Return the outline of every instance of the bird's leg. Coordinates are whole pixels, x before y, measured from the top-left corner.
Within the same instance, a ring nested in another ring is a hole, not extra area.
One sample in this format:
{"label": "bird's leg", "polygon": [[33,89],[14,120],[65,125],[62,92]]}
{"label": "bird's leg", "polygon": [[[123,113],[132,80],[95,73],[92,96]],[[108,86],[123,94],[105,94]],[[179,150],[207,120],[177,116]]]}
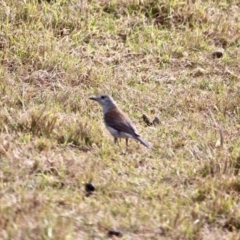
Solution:
{"label": "bird's leg", "polygon": [[126,138],[126,148],[125,155],[127,153],[128,149],[128,138]]}
{"label": "bird's leg", "polygon": [[117,146],[120,150],[120,145],[117,137],[114,137],[114,143],[118,145]]}
{"label": "bird's leg", "polygon": [[126,147],[128,147],[128,138],[126,138]]}
{"label": "bird's leg", "polygon": [[120,147],[120,145],[117,137],[114,137],[114,143],[117,144],[118,147]]}

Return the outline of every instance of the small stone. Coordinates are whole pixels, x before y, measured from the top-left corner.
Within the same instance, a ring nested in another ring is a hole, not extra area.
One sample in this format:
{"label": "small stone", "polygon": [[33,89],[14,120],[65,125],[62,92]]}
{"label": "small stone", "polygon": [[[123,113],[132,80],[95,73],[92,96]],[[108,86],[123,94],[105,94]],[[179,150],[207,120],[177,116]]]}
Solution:
{"label": "small stone", "polygon": [[127,34],[119,33],[118,36],[124,41],[122,42],[126,42],[127,38]]}
{"label": "small stone", "polygon": [[219,49],[217,50],[212,53],[212,57],[215,58],[222,58],[224,53],[224,49]]}
{"label": "small stone", "polygon": [[115,230],[109,230],[108,233],[108,237],[114,237],[112,236],[121,237],[124,235],[119,231]]}
{"label": "small stone", "polygon": [[156,125],[160,124],[160,121],[158,117],[155,117],[152,122],[152,124],[156,126]]}
{"label": "small stone", "polygon": [[91,183],[86,183],[85,186],[86,195],[89,196],[96,190],[94,185]]}
{"label": "small stone", "polygon": [[148,115],[147,117],[144,113],[142,117],[143,119],[143,121],[148,125],[146,126],[151,126],[152,124],[152,123],[148,117]]}

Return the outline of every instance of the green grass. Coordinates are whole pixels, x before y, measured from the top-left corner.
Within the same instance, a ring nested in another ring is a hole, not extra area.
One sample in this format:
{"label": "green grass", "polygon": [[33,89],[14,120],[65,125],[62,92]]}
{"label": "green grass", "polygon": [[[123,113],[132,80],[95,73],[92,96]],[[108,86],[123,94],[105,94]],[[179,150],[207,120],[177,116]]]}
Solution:
{"label": "green grass", "polygon": [[[80,239],[107,239],[109,230],[119,230],[122,234],[121,239],[239,239],[240,221],[239,199],[240,185],[240,133],[239,36],[240,22],[238,1],[145,1],[119,1],[9,0],[0,2],[0,61],[0,239],[55,239],[59,240]],[[150,150],[132,140],[127,154],[122,154],[125,150],[124,140],[120,142],[120,146],[114,144],[102,121],[101,108],[94,102],[90,101],[89,97],[101,93],[110,94],[134,122],[144,138],[153,144],[154,148]],[[151,120],[158,117],[161,122],[157,125],[147,126],[142,117],[143,113]],[[85,184],[90,182],[94,184],[97,191],[86,197]],[[211,54],[220,47],[225,50],[222,58],[214,59]]]}

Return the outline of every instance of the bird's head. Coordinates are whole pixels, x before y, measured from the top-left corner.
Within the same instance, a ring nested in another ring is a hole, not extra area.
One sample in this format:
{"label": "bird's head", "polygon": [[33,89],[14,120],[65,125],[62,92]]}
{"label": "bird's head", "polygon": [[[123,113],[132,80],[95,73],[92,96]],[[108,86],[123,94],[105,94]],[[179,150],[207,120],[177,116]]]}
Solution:
{"label": "bird's head", "polygon": [[90,97],[90,99],[96,101],[103,107],[103,111],[105,112],[112,108],[116,106],[115,102],[114,101],[111,96],[107,95],[98,95],[100,96]]}

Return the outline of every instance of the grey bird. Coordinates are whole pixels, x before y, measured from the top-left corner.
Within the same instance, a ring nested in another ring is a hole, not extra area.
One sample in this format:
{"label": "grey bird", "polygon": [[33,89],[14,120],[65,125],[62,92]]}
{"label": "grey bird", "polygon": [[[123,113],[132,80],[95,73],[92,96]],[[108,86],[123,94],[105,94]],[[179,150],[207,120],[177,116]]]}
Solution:
{"label": "grey bird", "polygon": [[114,142],[117,143],[117,139],[120,138],[125,138],[126,140],[126,146],[128,146],[128,138],[132,138],[136,140],[146,147],[148,148],[152,148],[152,145],[148,142],[141,138],[139,134],[138,134],[135,126],[132,122],[119,108],[111,96],[107,95],[101,95],[93,97],[89,99],[96,101],[102,106],[103,110],[103,117],[105,125],[108,130],[114,138]]}

